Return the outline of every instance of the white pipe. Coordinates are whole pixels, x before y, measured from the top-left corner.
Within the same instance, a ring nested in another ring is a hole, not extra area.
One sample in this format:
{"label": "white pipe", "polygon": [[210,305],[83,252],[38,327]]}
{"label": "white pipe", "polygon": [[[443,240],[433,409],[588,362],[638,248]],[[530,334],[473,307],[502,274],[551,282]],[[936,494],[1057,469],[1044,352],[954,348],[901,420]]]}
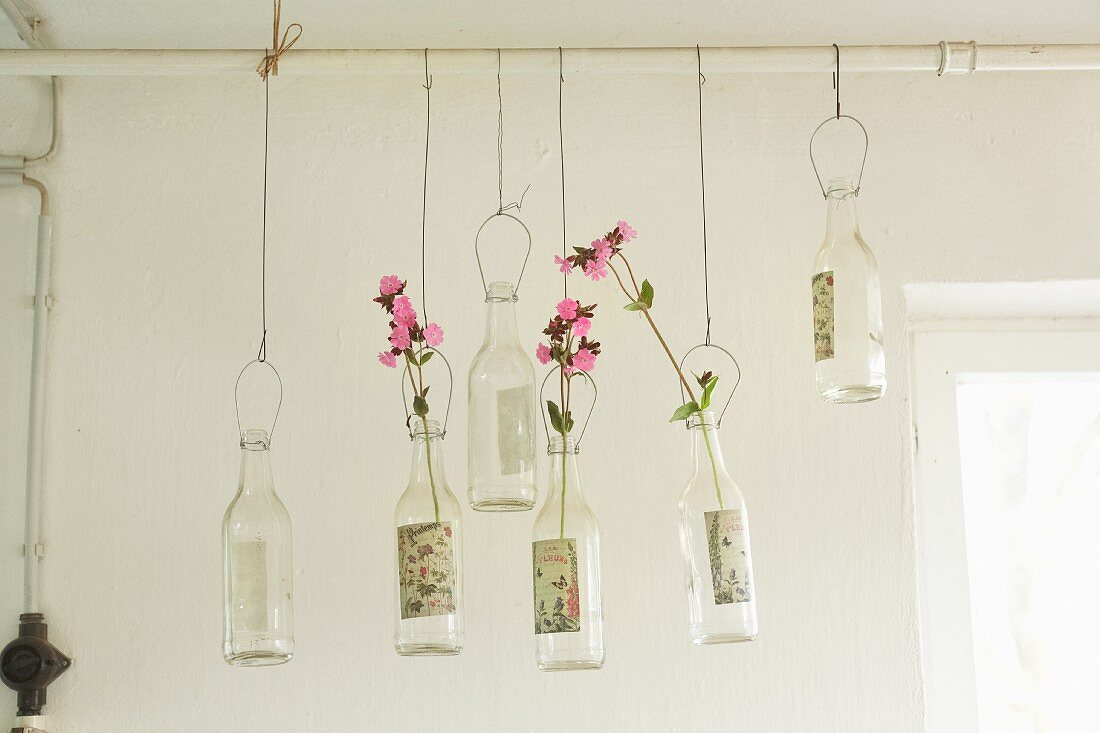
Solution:
{"label": "white pipe", "polygon": [[42,197],[42,208],[38,223],[32,350],[30,401],[26,476],[25,540],[24,545],[24,613],[39,613],[39,562],[44,553],[41,537],[41,531],[46,381],[46,362],[50,276],[52,248],[52,218],[49,212],[49,199],[44,187],[32,179],[25,179],[28,184],[37,187]]}
{"label": "white pipe", "polygon": [[[933,45],[886,46],[854,46],[841,48],[841,72],[931,72],[1100,70],[1100,45],[1000,45],[978,46],[972,43],[944,43]],[[64,50],[0,49],[0,75],[130,76],[252,75],[264,53],[259,50],[144,50],[76,49]],[[387,73],[422,73],[423,50],[292,49],[284,55],[279,72],[286,75],[357,75]],[[706,73],[827,73],[835,68],[836,56],[832,46],[810,47],[715,47],[702,49]],[[575,72],[599,68],[600,72],[625,73],[695,72],[694,48],[602,49],[566,49],[564,56],[566,71]],[[495,72],[495,50],[432,50],[436,62],[432,73]],[[557,49],[508,49],[509,73],[558,73]]]}

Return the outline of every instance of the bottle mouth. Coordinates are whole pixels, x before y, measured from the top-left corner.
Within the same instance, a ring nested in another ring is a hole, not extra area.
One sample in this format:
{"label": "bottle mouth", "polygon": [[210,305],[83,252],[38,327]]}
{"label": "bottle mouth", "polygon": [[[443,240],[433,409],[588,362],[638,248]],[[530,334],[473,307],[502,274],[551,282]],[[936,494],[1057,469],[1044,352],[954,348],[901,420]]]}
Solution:
{"label": "bottle mouth", "polygon": [[718,420],[715,412],[710,410],[696,412],[689,416],[687,423],[687,428],[695,430],[705,428],[718,428]]}
{"label": "bottle mouth", "polygon": [[548,445],[547,452],[549,455],[572,454],[578,454],[578,448],[577,440],[572,435],[564,436],[558,434],[551,437]]}
{"label": "bottle mouth", "polygon": [[414,438],[436,438],[442,436],[442,430],[439,422],[435,420],[427,420],[414,416],[410,424],[410,430]]}
{"label": "bottle mouth", "polygon": [[267,431],[262,429],[248,429],[241,433],[240,447],[249,450],[265,450],[269,448],[270,442],[270,437]]}
{"label": "bottle mouth", "polygon": [[512,283],[504,281],[497,281],[490,284],[486,292],[486,302],[514,302],[518,301],[518,297],[515,292],[515,287]]}
{"label": "bottle mouth", "polygon": [[830,180],[826,188],[826,197],[834,199],[843,199],[854,196],[858,196],[858,192],[850,178],[844,177],[837,177]]}

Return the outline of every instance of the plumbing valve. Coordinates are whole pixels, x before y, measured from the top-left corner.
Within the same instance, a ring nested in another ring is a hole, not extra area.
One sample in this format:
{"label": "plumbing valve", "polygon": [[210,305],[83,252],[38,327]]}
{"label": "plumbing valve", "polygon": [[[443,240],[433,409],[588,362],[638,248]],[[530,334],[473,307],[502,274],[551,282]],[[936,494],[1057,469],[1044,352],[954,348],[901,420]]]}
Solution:
{"label": "plumbing valve", "polygon": [[46,702],[46,688],[71,665],[71,660],[48,641],[47,625],[42,613],[25,613],[20,615],[19,637],[7,644],[0,654],[0,680],[8,687],[17,692],[18,716],[39,716]]}

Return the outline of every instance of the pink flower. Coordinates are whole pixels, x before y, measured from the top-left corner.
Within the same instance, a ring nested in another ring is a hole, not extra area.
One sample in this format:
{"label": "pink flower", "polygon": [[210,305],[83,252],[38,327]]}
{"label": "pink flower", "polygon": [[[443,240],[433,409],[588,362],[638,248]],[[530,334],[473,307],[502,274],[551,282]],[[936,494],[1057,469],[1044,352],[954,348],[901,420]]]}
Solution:
{"label": "pink flower", "polygon": [[573,357],[573,363],[576,368],[586,372],[590,371],[594,366],[596,356],[589,350],[585,348],[580,348]]}
{"label": "pink flower", "polygon": [[411,345],[411,338],[407,327],[397,325],[393,330],[388,340],[394,347],[400,350],[408,349]]}
{"label": "pink flower", "polygon": [[629,225],[626,221],[621,220],[617,222],[617,227],[624,243],[633,240],[637,235],[637,231]]}
{"label": "pink flower", "polygon": [[390,368],[396,368],[396,358],[394,354],[388,351],[378,353],[378,360],[381,364]]}
{"label": "pink flower", "polygon": [[592,248],[594,251],[598,260],[602,262],[607,260],[612,255],[612,247],[610,242],[605,238],[603,238],[592,242]]}
{"label": "pink flower", "polygon": [[407,296],[402,295],[395,298],[393,305],[393,314],[395,322],[399,325],[408,328],[414,325],[417,317],[416,312]]}
{"label": "pink flower", "polygon": [[444,336],[443,330],[437,323],[430,323],[423,329],[423,336],[429,347],[437,347],[442,343]]}
{"label": "pink flower", "polygon": [[554,263],[559,266],[559,271],[566,274],[570,274],[573,269],[573,265],[567,260],[559,256],[554,256]]}
{"label": "pink flower", "polygon": [[536,349],[536,356],[540,363],[544,365],[548,364],[551,360],[552,356],[551,351],[544,343],[539,343]]}
{"label": "pink flower", "polygon": [[382,295],[389,295],[397,293],[401,291],[403,287],[402,281],[395,275],[389,275],[381,278],[379,286],[379,289]]}
{"label": "pink flower", "polygon": [[595,282],[607,277],[608,273],[605,261],[597,260],[589,260],[585,267],[584,274]]}
{"label": "pink flower", "polygon": [[570,321],[576,318],[576,312],[580,302],[570,298],[565,298],[556,307],[558,314],[563,320]]}
{"label": "pink flower", "polygon": [[591,326],[591,320],[585,317],[580,317],[575,320],[572,327],[574,335],[583,337],[589,333]]}
{"label": "pink flower", "polygon": [[419,570],[421,577],[426,577],[428,572],[428,568],[424,566],[420,566]]}

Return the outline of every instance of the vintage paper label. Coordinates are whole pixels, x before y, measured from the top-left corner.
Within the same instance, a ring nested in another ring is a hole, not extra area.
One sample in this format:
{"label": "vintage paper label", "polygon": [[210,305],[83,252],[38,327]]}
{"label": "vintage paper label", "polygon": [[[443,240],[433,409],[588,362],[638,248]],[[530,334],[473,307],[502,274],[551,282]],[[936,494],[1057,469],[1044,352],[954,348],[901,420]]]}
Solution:
{"label": "vintage paper label", "polygon": [[530,429],[533,425],[530,388],[526,385],[497,391],[498,441],[498,452],[502,475],[514,475],[532,469],[534,460],[534,435]]}
{"label": "vintage paper label", "polygon": [[232,581],[232,620],[234,629],[240,632],[265,632],[268,627],[268,590],[266,542],[261,540],[254,541],[236,541],[231,543]]}
{"label": "vintage paper label", "polygon": [[833,271],[826,271],[814,275],[812,279],[815,354],[815,362],[834,357],[834,336],[835,332],[834,311],[834,282]]}
{"label": "vintage paper label", "polygon": [[456,611],[453,540],[453,530],[450,522],[427,522],[400,526],[398,530],[398,565],[402,619],[446,615]]}
{"label": "vintage paper label", "polygon": [[580,598],[578,578],[578,564],[575,538],[536,541],[532,543],[533,555],[534,617],[536,634],[572,632],[580,631]]}
{"label": "vintage paper label", "polygon": [[751,572],[748,556],[746,552],[741,509],[704,512],[704,518],[706,527],[715,604],[719,605],[752,601]]}

